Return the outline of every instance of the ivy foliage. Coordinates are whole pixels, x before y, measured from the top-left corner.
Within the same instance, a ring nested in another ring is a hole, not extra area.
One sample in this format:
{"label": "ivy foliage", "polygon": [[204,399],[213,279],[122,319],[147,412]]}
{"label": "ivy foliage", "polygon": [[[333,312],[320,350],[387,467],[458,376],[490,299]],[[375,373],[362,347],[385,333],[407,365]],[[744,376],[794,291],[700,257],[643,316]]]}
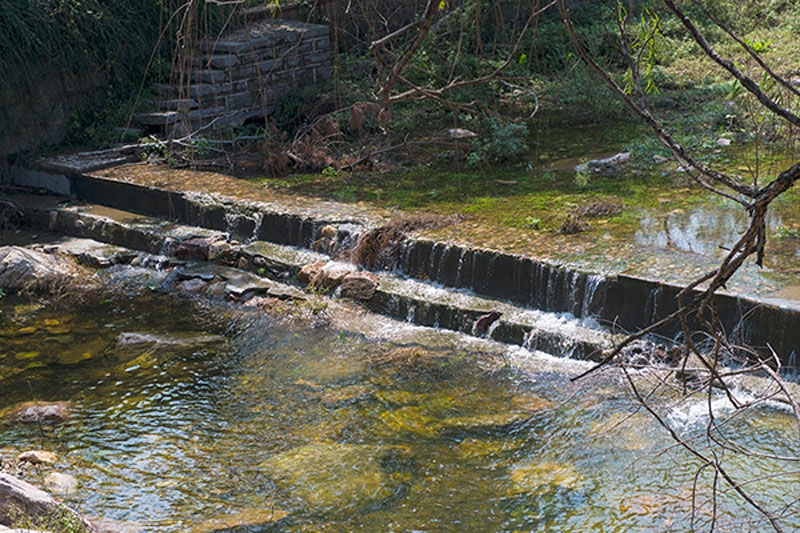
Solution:
{"label": "ivy foliage", "polygon": [[[0,89],[24,89],[36,83],[39,75],[44,71],[67,78],[83,76],[87,73],[100,73],[109,77],[111,82],[138,84],[154,56],[169,59],[182,18],[181,11],[192,3],[170,0],[0,0]],[[199,1],[200,16],[197,20],[208,27],[221,27],[232,8]]]}

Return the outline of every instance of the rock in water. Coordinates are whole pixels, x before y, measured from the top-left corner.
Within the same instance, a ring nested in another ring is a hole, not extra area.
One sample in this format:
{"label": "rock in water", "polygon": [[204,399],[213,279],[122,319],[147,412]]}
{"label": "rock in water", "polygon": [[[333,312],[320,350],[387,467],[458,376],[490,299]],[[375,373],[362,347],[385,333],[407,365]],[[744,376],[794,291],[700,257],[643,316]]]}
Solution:
{"label": "rock in water", "polygon": [[119,335],[113,348],[110,353],[116,360],[122,362],[131,360],[146,353],[150,353],[156,358],[161,358],[167,355],[199,349],[203,347],[226,342],[225,337],[201,332],[184,331],[168,335],[140,332],[126,332]]}
{"label": "rock in water", "polygon": [[73,262],[68,259],[17,246],[0,247],[0,287],[7,291],[34,290],[34,291],[43,290],[71,281],[76,275],[77,271]]}
{"label": "rock in water", "polygon": [[33,401],[16,404],[9,407],[0,412],[0,421],[5,425],[11,425],[23,423],[37,423],[54,424],[63,422],[69,415],[71,408],[71,404],[65,401],[59,402],[38,402]]}
{"label": "rock in water", "polygon": [[489,329],[492,324],[499,319],[502,313],[494,310],[484,315],[483,315],[476,320],[474,326],[474,331],[477,333],[486,333]]}
{"label": "rock in water", "polygon": [[48,490],[56,494],[63,495],[71,494],[76,492],[78,487],[78,482],[76,478],[68,474],[60,472],[52,472],[46,476],[44,483]]}
{"label": "rock in water", "polygon": [[311,280],[311,284],[317,289],[323,291],[331,291],[337,288],[347,276],[356,272],[358,268],[355,264],[331,261],[322,267],[319,273]]}
{"label": "rock in water", "polygon": [[365,271],[352,273],[347,275],[342,282],[339,289],[341,297],[364,301],[372,299],[378,287],[378,278],[375,274]]}
{"label": "rock in water", "polygon": [[32,450],[30,451],[24,452],[17,457],[18,461],[27,462],[34,464],[54,464],[56,461],[56,455],[50,452],[42,450]]}
{"label": "rock in water", "polygon": [[348,512],[366,511],[377,506],[397,493],[400,485],[382,466],[385,457],[397,452],[390,447],[347,444],[318,443],[301,446],[279,454],[266,461],[262,466],[279,488],[302,500],[308,509],[313,512],[337,510]]}
{"label": "rock in water", "polygon": [[192,526],[188,533],[209,533],[233,531],[251,531],[272,530],[276,523],[289,516],[289,512],[279,509],[246,509],[237,513],[213,518]]}
{"label": "rock in water", "polygon": [[319,274],[326,263],[323,261],[318,261],[306,265],[301,268],[297,275],[298,279],[301,283],[308,284]]}

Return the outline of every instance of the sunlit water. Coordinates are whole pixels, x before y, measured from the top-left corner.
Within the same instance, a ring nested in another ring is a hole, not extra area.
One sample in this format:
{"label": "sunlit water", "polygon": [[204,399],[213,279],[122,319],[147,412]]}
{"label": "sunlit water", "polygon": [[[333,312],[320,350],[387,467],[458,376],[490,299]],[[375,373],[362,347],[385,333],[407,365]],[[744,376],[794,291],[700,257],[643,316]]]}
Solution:
{"label": "sunlit water", "polygon": [[[69,400],[75,405],[68,421],[49,430],[34,426],[0,428],[0,455],[8,457],[27,449],[48,449],[60,456],[55,468],[79,478],[80,489],[65,499],[85,514],[138,524],[142,531],[208,531],[207,520],[228,517],[229,522],[282,520],[245,531],[679,531],[711,525],[710,469],[696,476],[700,463],[676,447],[654,420],[635,406],[621,379],[611,373],[574,385],[568,373],[538,371],[537,355],[508,351],[511,365],[486,365],[487,354],[470,349],[400,346],[339,331],[279,326],[262,315],[218,308],[201,309],[167,299],[121,299],[73,314],[5,309],[0,348],[0,397],[0,408],[28,400]],[[726,431],[763,453],[790,455],[798,444],[796,428],[786,410],[767,407],[733,419]],[[800,496],[800,473],[773,476],[775,466],[729,452],[720,458],[737,478],[754,480],[748,487],[763,504],[775,511]],[[197,347],[123,355],[113,346],[120,333],[223,335]],[[767,524],[728,490],[718,495],[717,524],[722,531],[764,530]],[[674,403],[666,398],[655,406],[688,437],[705,428],[702,398]],[[800,528],[800,518],[789,516],[783,523],[787,530]],[[692,513],[693,486],[699,490]],[[694,442],[704,450],[704,438]]]}

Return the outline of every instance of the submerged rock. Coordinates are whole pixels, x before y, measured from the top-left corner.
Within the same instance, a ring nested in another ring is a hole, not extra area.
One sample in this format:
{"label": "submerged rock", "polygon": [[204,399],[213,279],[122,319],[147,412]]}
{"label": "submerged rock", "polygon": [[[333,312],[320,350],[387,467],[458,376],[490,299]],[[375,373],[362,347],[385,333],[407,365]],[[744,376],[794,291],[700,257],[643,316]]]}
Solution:
{"label": "submerged rock", "polygon": [[71,404],[65,401],[53,402],[42,402],[31,401],[20,403],[9,407],[0,412],[0,420],[5,425],[12,425],[24,423],[35,423],[54,424],[63,422],[67,419],[71,410]]}
{"label": "submerged rock", "polygon": [[438,420],[430,415],[430,410],[422,406],[406,406],[398,409],[381,413],[380,417],[389,431],[389,435],[395,435],[399,433],[412,433],[424,438],[436,438],[439,434],[442,428]]}
{"label": "submerged rock", "polygon": [[245,509],[237,513],[216,517],[202,522],[193,526],[189,529],[189,533],[204,533],[225,532],[243,529],[249,531],[252,529],[260,531],[264,528],[272,526],[289,516],[289,512],[279,509],[271,508],[273,509]]}
{"label": "submerged rock", "polygon": [[440,423],[442,431],[464,433],[484,433],[507,432],[522,424],[530,419],[530,415],[518,413],[504,412],[500,412],[471,416],[447,418]]}
{"label": "submerged rock", "polygon": [[336,510],[350,512],[366,511],[378,507],[399,492],[400,485],[382,466],[383,459],[397,453],[392,447],[348,444],[326,444],[320,443],[301,446],[274,456],[262,465],[263,469],[273,480],[280,489],[301,500],[308,510],[316,512]]}
{"label": "submerged rock", "polygon": [[472,437],[466,437],[458,445],[458,453],[461,458],[469,460],[476,459],[481,459],[487,457],[496,457],[513,452],[522,448],[528,443],[523,439],[513,439],[503,438],[491,439]]}
{"label": "submerged rock", "polygon": [[350,386],[328,390],[322,395],[321,400],[325,406],[335,408],[350,404],[366,398],[371,394],[369,388],[361,384],[357,384]]}
{"label": "submerged rock", "polygon": [[509,496],[524,494],[539,496],[558,489],[576,490],[580,488],[581,478],[574,466],[568,463],[558,463],[546,461],[541,462],[529,461],[512,467],[509,473],[512,483],[512,487],[509,492]]}
{"label": "submerged rock", "polygon": [[155,358],[170,352],[191,350],[210,345],[225,342],[225,337],[208,333],[187,331],[166,335],[162,335],[150,333],[134,332],[123,333],[118,336],[112,352],[117,359],[124,361],[134,359],[146,353],[151,353]]}
{"label": "submerged rock", "polygon": [[71,494],[76,492],[78,488],[78,481],[74,476],[61,472],[52,472],[45,477],[44,482],[45,487],[50,491],[56,494],[65,495]]}

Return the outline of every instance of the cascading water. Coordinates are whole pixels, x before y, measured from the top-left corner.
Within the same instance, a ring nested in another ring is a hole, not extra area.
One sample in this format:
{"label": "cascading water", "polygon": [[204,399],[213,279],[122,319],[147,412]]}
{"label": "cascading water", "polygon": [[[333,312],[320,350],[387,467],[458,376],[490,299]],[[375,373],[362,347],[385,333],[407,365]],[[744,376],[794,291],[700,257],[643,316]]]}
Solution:
{"label": "cascading water", "polygon": [[250,236],[249,240],[252,241],[258,240],[258,237],[260,233],[263,220],[263,214],[259,211],[255,211],[251,216],[253,223],[253,229]]}

